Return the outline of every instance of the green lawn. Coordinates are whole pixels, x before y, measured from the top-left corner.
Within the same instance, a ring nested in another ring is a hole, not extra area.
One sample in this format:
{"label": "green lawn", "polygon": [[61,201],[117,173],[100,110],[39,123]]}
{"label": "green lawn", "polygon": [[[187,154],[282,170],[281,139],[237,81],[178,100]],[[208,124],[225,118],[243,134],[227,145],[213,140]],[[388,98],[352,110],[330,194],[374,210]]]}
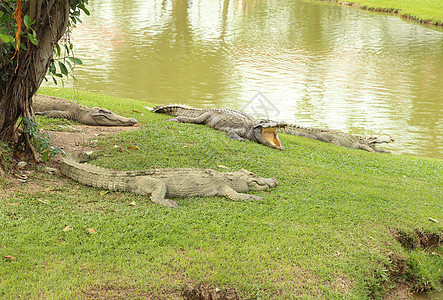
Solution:
{"label": "green lawn", "polygon": [[399,14],[406,17],[411,17],[421,22],[443,25],[443,1],[439,0],[348,0],[344,1],[336,0],[325,0],[328,1],[346,3],[354,3],[365,9],[388,11],[399,11]]}
{"label": "green lawn", "polygon": [[[288,299],[295,298],[352,299],[379,298],[385,296],[391,288],[405,282],[415,289],[438,288],[443,276],[442,242],[443,226],[443,161],[439,160],[386,154],[375,154],[341,147],[303,138],[280,134],[286,150],[279,151],[251,142],[238,142],[206,126],[165,122],[166,116],[148,112],[142,102],[68,90],[42,89],[46,93],[70,99],[80,98],[80,103],[90,106],[102,106],[124,116],[137,118],[142,126],[137,130],[99,139],[94,144],[101,153],[93,163],[104,167],[126,170],[156,167],[202,167],[224,171],[221,165],[233,170],[245,168],[262,176],[277,178],[280,185],[268,192],[253,192],[266,200],[241,202],[219,197],[178,199],[179,208],[172,209],[153,204],[145,197],[128,193],[106,192],[94,188],[81,186],[72,180],[42,172],[34,173],[28,183],[0,181],[0,299],[66,299],[91,297],[141,299],[170,299],[180,295],[183,288],[201,285],[237,292],[241,297],[249,299]],[[59,120],[47,120],[40,117],[39,121],[47,126],[54,126]],[[90,234],[88,228],[93,228],[97,233]],[[405,249],[394,236],[400,237]],[[426,248],[419,247],[420,240]],[[3,258],[10,255],[17,259]]]}

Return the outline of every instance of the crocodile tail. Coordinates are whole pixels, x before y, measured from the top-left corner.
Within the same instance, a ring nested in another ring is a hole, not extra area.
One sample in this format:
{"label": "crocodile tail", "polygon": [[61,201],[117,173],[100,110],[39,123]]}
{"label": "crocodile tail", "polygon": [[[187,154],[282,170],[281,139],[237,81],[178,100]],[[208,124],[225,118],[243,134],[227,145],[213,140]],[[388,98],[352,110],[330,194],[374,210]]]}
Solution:
{"label": "crocodile tail", "polygon": [[279,129],[279,132],[282,132],[288,134],[300,136],[304,137],[308,137],[313,133],[307,128],[306,128],[296,125],[290,124],[283,128]]}
{"label": "crocodile tail", "polygon": [[106,169],[85,163],[80,163],[74,159],[70,157],[62,158],[62,163],[60,167],[60,172],[64,175],[76,181],[83,184],[95,187],[115,191],[125,191],[127,188],[127,182],[134,176],[125,176],[125,173]]}
{"label": "crocodile tail", "polygon": [[207,110],[194,108],[190,106],[182,104],[166,104],[168,105],[163,105],[154,107],[152,110],[155,113],[161,113],[173,116],[181,116],[192,117],[196,117],[202,114],[202,112],[204,112]]}
{"label": "crocodile tail", "polygon": [[197,110],[199,110],[184,104],[165,104],[167,105],[162,105],[154,107],[152,110],[153,112],[173,116],[186,116],[192,111]]}

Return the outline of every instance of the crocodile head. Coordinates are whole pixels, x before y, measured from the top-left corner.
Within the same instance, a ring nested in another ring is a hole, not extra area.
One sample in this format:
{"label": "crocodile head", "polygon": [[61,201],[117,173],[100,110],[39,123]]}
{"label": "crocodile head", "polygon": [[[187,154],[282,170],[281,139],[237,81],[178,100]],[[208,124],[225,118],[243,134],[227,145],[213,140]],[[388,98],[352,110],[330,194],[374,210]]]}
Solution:
{"label": "crocodile head", "polygon": [[382,136],[366,136],[367,139],[369,144],[387,143],[393,142],[394,140],[395,139],[390,136],[384,135],[380,135]]}
{"label": "crocodile head", "polygon": [[255,138],[258,142],[263,144],[269,147],[278,149],[283,151],[284,147],[278,135],[277,131],[279,128],[283,128],[287,126],[287,122],[278,122],[266,120],[259,123],[255,125],[253,129]]}
{"label": "crocodile head", "polygon": [[365,138],[368,143],[369,147],[373,149],[374,152],[381,153],[390,153],[390,151],[389,150],[379,149],[375,147],[377,144],[384,143],[389,143],[394,141],[394,138],[391,137],[386,135],[383,135],[379,136],[365,136]]}
{"label": "crocodile head", "polygon": [[107,109],[99,108],[94,107],[93,110],[86,115],[84,117],[90,125],[111,126],[131,126],[137,123],[137,120],[133,118],[126,118],[118,115]]}
{"label": "crocodile head", "polygon": [[245,169],[241,169],[240,171],[236,172],[224,173],[226,177],[230,180],[230,185],[235,191],[240,192],[257,191],[261,191],[277,186],[278,182],[275,178],[264,178],[257,175]]}

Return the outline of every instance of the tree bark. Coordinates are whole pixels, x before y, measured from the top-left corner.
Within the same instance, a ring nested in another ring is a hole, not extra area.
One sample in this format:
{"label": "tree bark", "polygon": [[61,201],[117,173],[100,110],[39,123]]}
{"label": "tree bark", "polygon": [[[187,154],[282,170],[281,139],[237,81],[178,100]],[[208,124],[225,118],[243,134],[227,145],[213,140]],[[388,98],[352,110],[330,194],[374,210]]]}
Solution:
{"label": "tree bark", "polygon": [[[9,143],[13,140],[16,124],[20,116],[33,119],[34,115],[32,109],[32,98],[42,82],[46,74],[53,56],[53,50],[56,44],[65,32],[68,25],[71,0],[44,0],[42,1],[26,1],[23,6],[24,8],[23,15],[35,16],[37,19],[33,26],[37,34],[38,45],[36,46],[27,41],[27,51],[21,50],[19,54],[18,68],[15,73],[11,76],[4,95],[0,101],[0,140]],[[17,63],[14,60],[14,69]]]}

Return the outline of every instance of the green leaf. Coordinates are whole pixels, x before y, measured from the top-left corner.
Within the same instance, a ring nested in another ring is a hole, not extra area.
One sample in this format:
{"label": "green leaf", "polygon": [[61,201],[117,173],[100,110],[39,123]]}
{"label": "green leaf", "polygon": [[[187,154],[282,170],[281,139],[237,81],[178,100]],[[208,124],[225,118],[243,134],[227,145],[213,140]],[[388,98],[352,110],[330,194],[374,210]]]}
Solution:
{"label": "green leaf", "polygon": [[75,17],[73,16],[70,17],[71,19],[72,24],[73,22],[74,28],[77,23],[77,21]]}
{"label": "green leaf", "polygon": [[24,25],[25,25],[27,29],[29,29],[31,24],[31,20],[30,16],[26,15],[25,15],[23,19]]}
{"label": "green leaf", "polygon": [[82,4],[83,5],[79,5],[79,7],[88,17],[90,14],[89,10],[87,10],[85,6]]}
{"label": "green leaf", "polygon": [[60,70],[63,75],[67,76],[68,74],[68,69],[66,67],[64,63],[60,62],[58,62],[59,64]]}
{"label": "green leaf", "polygon": [[42,154],[42,157],[44,162],[48,162],[49,158],[49,153],[46,151],[45,150]]}
{"label": "green leaf", "polygon": [[52,78],[54,82],[55,85],[57,85],[57,81],[53,75]]}
{"label": "green leaf", "polygon": [[51,74],[55,74],[56,72],[56,67],[54,61],[52,61],[49,67],[49,70],[48,70]]}
{"label": "green leaf", "polygon": [[38,42],[35,36],[29,33],[27,33],[27,36],[29,40],[30,40],[32,44],[37,45],[38,45]]}
{"label": "green leaf", "polygon": [[69,47],[67,47],[69,46],[65,44],[64,47],[66,51],[67,55],[69,55],[70,51]]}
{"label": "green leaf", "polygon": [[82,64],[82,60],[78,58],[74,57],[68,57],[68,59],[69,59],[75,64],[81,65]]}
{"label": "green leaf", "polygon": [[0,37],[2,41],[3,40],[4,43],[13,42],[14,38],[13,37],[9,35],[3,34],[0,33]]}
{"label": "green leaf", "polygon": [[73,68],[73,67],[69,61],[70,60],[66,60],[65,63],[70,70],[74,69]]}
{"label": "green leaf", "polygon": [[56,47],[56,55],[59,56],[60,56],[61,52],[61,49],[59,44],[57,42]]}

